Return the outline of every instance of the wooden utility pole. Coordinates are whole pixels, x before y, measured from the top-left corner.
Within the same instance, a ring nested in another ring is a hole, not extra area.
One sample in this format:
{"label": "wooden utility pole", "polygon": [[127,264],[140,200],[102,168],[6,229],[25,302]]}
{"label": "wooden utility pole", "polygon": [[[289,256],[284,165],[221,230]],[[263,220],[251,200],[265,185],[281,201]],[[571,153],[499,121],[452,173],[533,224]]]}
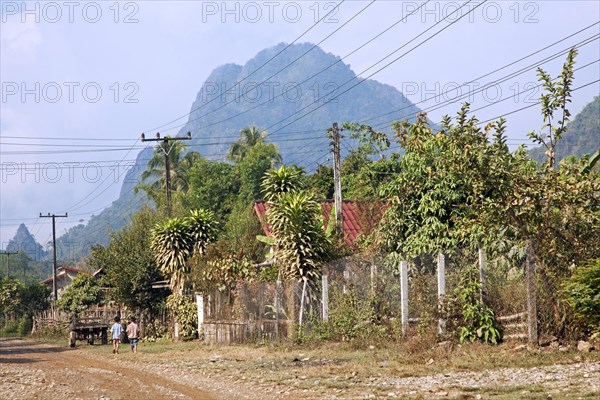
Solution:
{"label": "wooden utility pole", "polygon": [[0,251],[0,254],[2,254],[6,255],[6,278],[9,278],[9,263],[10,255],[14,254],[18,254],[18,252],[2,251]]}
{"label": "wooden utility pole", "polygon": [[52,226],[53,248],[53,299],[55,303],[57,300],[57,268],[56,245],[56,241],[55,220],[57,218],[64,218],[68,217],[68,214],[60,215],[52,214],[48,213],[47,215],[42,215],[40,212],[39,217],[42,218],[52,218]]}
{"label": "wooden utility pole", "polygon": [[165,171],[166,175],[165,179],[166,191],[166,214],[168,219],[171,215],[171,193],[170,170],[170,163],[169,154],[171,149],[169,146],[169,141],[186,140],[191,140],[191,132],[188,132],[186,137],[174,137],[172,138],[168,136],[161,138],[159,133],[156,134],[156,138],[146,139],[144,133],[142,133],[141,138],[142,142],[155,141],[162,141],[163,145],[162,148],[165,158]]}
{"label": "wooden utility pole", "polygon": [[335,210],[336,232],[338,234],[343,234],[343,223],[342,200],[341,177],[341,167],[340,144],[340,136],[337,122],[332,125],[331,134],[333,141],[333,161],[334,183],[334,198]]}

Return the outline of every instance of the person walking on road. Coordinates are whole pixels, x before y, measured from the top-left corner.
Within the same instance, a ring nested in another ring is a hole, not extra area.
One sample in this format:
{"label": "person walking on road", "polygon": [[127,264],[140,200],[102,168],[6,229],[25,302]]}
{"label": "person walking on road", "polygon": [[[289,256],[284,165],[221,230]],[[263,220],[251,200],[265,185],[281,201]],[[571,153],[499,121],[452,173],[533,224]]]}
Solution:
{"label": "person walking on road", "polygon": [[120,317],[115,315],[114,319],[114,323],[111,328],[111,334],[113,342],[113,354],[118,354],[119,352],[119,346],[121,338],[121,334],[123,333],[123,327],[120,322]]}
{"label": "person walking on road", "polygon": [[131,318],[130,316],[130,322],[128,326],[127,327],[126,332],[129,339],[131,346],[131,350],[133,354],[137,353],[138,335],[138,326],[136,323],[136,318],[132,316]]}

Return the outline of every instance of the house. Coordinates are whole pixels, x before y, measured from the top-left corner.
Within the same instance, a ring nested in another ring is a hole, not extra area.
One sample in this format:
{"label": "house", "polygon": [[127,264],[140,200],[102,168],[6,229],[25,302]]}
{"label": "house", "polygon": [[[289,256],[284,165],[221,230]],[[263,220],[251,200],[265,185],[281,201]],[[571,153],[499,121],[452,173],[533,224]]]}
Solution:
{"label": "house", "polygon": [[[89,273],[65,265],[57,266],[56,277],[57,297],[60,298],[62,293],[70,286],[73,280],[77,275],[81,274],[85,274],[89,275]],[[41,282],[49,286],[52,291],[53,285],[53,277],[51,277]]]}
{"label": "house", "polygon": [[[350,200],[344,200],[342,203],[343,227],[344,237],[347,244],[353,244],[356,239],[362,234],[364,236],[369,235],[379,223],[387,208],[386,204],[382,202],[358,202]],[[255,201],[253,207],[267,236],[271,235],[270,228],[266,218],[267,205],[265,201]],[[324,224],[324,228],[327,229],[334,206],[334,200],[320,200]]]}

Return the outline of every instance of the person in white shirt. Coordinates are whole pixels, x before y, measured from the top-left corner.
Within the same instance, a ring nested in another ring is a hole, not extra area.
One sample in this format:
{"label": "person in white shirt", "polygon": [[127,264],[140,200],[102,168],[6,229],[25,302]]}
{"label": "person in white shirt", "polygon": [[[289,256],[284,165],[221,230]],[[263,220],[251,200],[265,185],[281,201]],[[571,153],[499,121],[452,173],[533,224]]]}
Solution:
{"label": "person in white shirt", "polygon": [[111,334],[113,342],[113,353],[119,354],[119,347],[121,335],[123,331],[123,327],[120,322],[120,318],[121,317],[117,316],[114,319],[115,323],[112,325],[111,330]]}

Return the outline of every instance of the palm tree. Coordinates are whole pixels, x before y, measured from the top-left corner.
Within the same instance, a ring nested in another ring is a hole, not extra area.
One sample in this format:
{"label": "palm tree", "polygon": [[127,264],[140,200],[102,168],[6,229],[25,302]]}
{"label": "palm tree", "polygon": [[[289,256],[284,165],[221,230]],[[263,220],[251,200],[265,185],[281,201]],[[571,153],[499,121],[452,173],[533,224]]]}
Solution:
{"label": "palm tree", "polygon": [[280,168],[267,171],[261,183],[261,188],[266,200],[270,202],[275,202],[282,194],[289,192],[296,192],[303,189],[302,178],[302,172],[299,168],[289,167],[282,165]]}
{"label": "palm tree", "polygon": [[[192,211],[191,216],[184,218],[172,218],[163,223],[158,225],[153,229],[151,239],[151,247],[157,264],[165,276],[170,276],[170,282],[172,293],[167,300],[168,305],[173,313],[174,319],[174,326],[177,326],[181,311],[180,305],[190,301],[188,297],[186,301],[183,296],[187,280],[191,271],[189,260],[195,254],[203,254],[206,246],[216,238],[216,229],[213,212],[201,209]],[[182,325],[183,332],[189,329],[194,330],[185,319]]]}
{"label": "palm tree", "polygon": [[215,240],[217,231],[214,214],[210,211],[201,209],[191,211],[191,216],[184,218],[172,218],[156,226],[152,232],[151,247],[158,266],[165,275],[170,277],[171,288],[176,292],[183,293],[187,279],[190,273],[190,267],[188,261],[195,253],[202,254],[207,245]]}
{"label": "palm tree", "polygon": [[301,190],[302,186],[301,173],[297,168],[283,166],[278,169],[269,171],[265,176],[262,183],[263,192],[269,206],[267,216],[275,241],[276,257],[285,269],[281,272],[288,278],[314,282],[319,276],[321,263],[326,257],[328,245],[328,239],[324,233],[323,224],[320,205],[307,193]]}
{"label": "palm tree", "polygon": [[[182,156],[186,149],[186,145],[181,142],[175,140],[168,151],[168,155],[170,167],[171,181],[171,187],[176,190],[179,190],[184,192],[188,190],[187,172],[194,163],[201,159],[201,155],[197,152],[191,151]],[[154,177],[155,181],[150,184],[149,188],[156,189],[164,188],[166,184],[166,174],[164,150],[163,145],[158,145],[155,150],[152,159],[148,162],[148,166],[141,176],[142,182]]]}
{"label": "palm tree", "polygon": [[324,233],[323,224],[320,214],[322,208],[309,194],[302,192],[286,192],[279,196],[276,203],[271,204],[267,212],[267,216],[275,240],[276,250],[276,258],[286,268],[281,272],[288,278],[314,282],[320,277],[320,267],[326,256],[328,241]]}
{"label": "palm tree", "polygon": [[193,250],[193,243],[191,235],[189,233],[189,225],[185,219],[176,217],[169,219],[162,224],[158,224],[152,231],[151,248],[158,266],[165,276],[170,276],[170,283],[173,293],[177,292],[182,295],[186,277],[190,271],[187,261],[191,257]]}
{"label": "palm tree", "polygon": [[267,134],[266,130],[258,128],[255,124],[251,126],[246,127],[240,130],[239,138],[230,147],[228,151],[227,158],[236,163],[240,162],[246,155],[249,149],[255,146],[255,145],[264,143],[265,139],[267,138]]}

